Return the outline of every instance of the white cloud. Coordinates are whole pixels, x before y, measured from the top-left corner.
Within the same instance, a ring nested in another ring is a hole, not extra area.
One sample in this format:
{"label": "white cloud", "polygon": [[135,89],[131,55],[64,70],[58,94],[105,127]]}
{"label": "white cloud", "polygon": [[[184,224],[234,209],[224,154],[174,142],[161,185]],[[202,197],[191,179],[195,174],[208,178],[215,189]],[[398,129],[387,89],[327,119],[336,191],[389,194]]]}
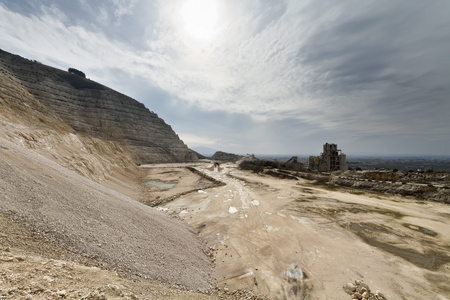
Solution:
{"label": "white cloud", "polygon": [[[5,50],[61,68],[73,67],[83,70],[89,78],[141,97],[136,100],[159,107],[172,121],[178,132],[188,143],[225,146],[235,144],[235,148],[246,147],[246,141],[265,147],[259,140],[277,141],[273,149],[290,149],[317,137],[341,138],[352,143],[370,136],[383,142],[380,136],[393,137],[403,133],[408,136],[414,133],[424,140],[433,137],[450,140],[447,113],[450,109],[448,98],[450,31],[442,30],[450,25],[445,13],[447,4],[426,4],[405,2],[373,1],[362,4],[358,1],[339,2],[331,1],[221,1],[221,14],[217,21],[217,33],[209,44],[196,45],[180,28],[176,12],[182,0],[153,2],[141,1],[115,1],[112,7],[103,7],[96,2],[80,0],[82,6],[75,12],[66,8],[68,4],[55,1],[32,13],[19,13],[0,3],[0,43],[5,46]],[[188,112],[195,117],[180,117],[173,111],[178,109]],[[157,101],[172,101],[170,105]]]}
{"label": "white cloud", "polygon": [[115,6],[114,10],[114,14],[116,17],[120,17],[124,15],[132,15],[134,11],[134,7],[137,1],[135,0],[113,0]]}
{"label": "white cloud", "polygon": [[200,136],[192,134],[183,134],[179,137],[190,147],[203,146],[211,146],[216,144],[217,142],[217,140],[212,139],[202,136]]}

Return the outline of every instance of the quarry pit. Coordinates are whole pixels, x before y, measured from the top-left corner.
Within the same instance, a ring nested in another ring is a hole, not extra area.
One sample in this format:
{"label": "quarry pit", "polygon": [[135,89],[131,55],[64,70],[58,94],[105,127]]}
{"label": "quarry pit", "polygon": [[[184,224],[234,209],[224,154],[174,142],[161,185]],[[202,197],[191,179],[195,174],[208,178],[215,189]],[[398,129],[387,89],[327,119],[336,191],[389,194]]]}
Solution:
{"label": "quarry pit", "polygon": [[[450,267],[450,226],[448,222],[450,207],[441,203],[417,201],[405,197],[366,192],[355,194],[321,187],[307,180],[286,180],[239,170],[234,163],[221,164],[219,168],[214,168],[213,163],[200,163],[193,165],[197,170],[227,185],[210,187],[204,181],[196,188],[205,187],[177,198],[163,205],[164,209],[184,220],[195,229],[213,252],[217,285],[221,290],[245,290],[270,299],[351,299],[341,288],[347,283],[362,280],[373,290],[381,290],[387,299],[407,299],[428,298],[432,295],[445,299],[450,293]],[[180,166],[160,165],[143,166],[152,174],[161,173],[177,175],[171,171],[180,170]]]}

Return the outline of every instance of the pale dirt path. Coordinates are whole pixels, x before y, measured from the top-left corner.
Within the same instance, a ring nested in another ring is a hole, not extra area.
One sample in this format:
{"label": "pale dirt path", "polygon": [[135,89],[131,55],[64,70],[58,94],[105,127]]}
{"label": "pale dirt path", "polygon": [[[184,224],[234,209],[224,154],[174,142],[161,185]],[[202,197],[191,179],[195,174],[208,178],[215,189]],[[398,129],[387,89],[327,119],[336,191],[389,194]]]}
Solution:
{"label": "pale dirt path", "polygon": [[[379,289],[390,299],[443,299],[449,290],[444,281],[449,278],[449,264],[434,272],[428,271],[387,252],[364,243],[358,236],[341,226],[345,220],[334,221],[328,214],[323,214],[321,209],[334,201],[320,199],[313,203],[314,210],[304,211],[296,206],[299,200],[311,198],[312,194],[316,197],[339,199],[338,205],[345,205],[344,201],[362,203],[367,206],[376,206],[381,203],[391,209],[401,209],[405,214],[420,215],[423,219],[438,222],[442,228],[438,230],[443,246],[447,243],[450,232],[449,224],[445,222],[445,214],[450,213],[449,207],[442,205],[412,205],[405,208],[403,204],[388,200],[383,200],[314,188],[303,189],[304,181],[300,181],[280,180],[237,171],[232,164],[223,164],[219,172],[212,171],[212,165],[197,168],[228,185],[181,197],[165,206],[181,213],[179,215],[200,231],[210,247],[216,248],[216,275],[220,287],[232,289],[247,289],[270,298],[285,299],[345,299],[352,298],[343,292],[342,285],[362,278],[374,291]],[[392,216],[380,214],[352,214],[353,221],[363,222],[375,218],[380,222],[392,222]],[[430,284],[431,278],[436,278],[444,283]]]}

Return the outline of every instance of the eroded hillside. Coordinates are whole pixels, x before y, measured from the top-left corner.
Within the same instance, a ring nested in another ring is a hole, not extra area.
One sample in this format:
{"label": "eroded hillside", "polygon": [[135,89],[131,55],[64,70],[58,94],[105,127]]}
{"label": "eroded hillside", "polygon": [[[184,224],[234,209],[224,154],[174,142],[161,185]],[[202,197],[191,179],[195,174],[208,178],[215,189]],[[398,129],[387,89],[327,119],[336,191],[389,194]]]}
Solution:
{"label": "eroded hillside", "polygon": [[131,98],[95,82],[77,75],[40,64],[0,50],[0,74],[20,87],[21,95],[28,94],[41,103],[35,105],[34,110],[39,106],[41,112],[45,113],[51,110],[52,114],[64,122],[71,130],[89,137],[110,141],[117,142],[131,153],[133,159],[137,164],[161,162],[180,162],[197,160],[197,156],[179,138],[169,125],[142,104]]}
{"label": "eroded hillside", "polygon": [[123,147],[120,143],[113,141],[107,141],[79,134],[66,124],[47,107],[39,101],[22,86],[20,81],[0,68],[0,136],[16,144],[33,150],[48,158],[54,159],[61,165],[98,182],[102,180],[114,171],[123,170],[136,170],[132,157]]}
{"label": "eroded hillside", "polygon": [[[211,287],[211,268],[209,259],[204,252],[204,246],[196,233],[183,222],[140,203],[108,187],[119,182],[123,177],[128,179],[118,184],[131,185],[140,172],[135,162],[143,158],[137,153],[148,146],[144,142],[135,148],[127,142],[119,141],[112,138],[101,138],[103,133],[83,132],[70,124],[64,115],[43,103],[45,98],[35,94],[45,83],[34,83],[34,89],[15,76],[14,70],[2,63],[0,68],[0,298],[23,299],[41,299],[62,298],[73,299],[102,297],[143,299],[168,296],[183,299],[199,299],[203,296],[190,292],[183,292],[170,286],[186,287],[193,290],[200,289],[205,290]],[[179,139],[173,151],[154,146],[156,160],[178,160],[177,156],[190,151]],[[46,80],[41,73],[35,78]],[[158,156],[158,151],[164,152],[165,156]],[[168,126],[155,117],[162,126]]]}

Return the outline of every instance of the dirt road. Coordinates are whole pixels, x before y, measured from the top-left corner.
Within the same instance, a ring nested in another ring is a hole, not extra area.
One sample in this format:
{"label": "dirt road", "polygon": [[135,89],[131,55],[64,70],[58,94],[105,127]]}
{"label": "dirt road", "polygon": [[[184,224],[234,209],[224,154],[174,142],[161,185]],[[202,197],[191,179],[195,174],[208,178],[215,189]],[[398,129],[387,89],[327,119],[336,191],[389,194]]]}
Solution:
{"label": "dirt road", "polygon": [[214,171],[212,164],[196,167],[202,172],[226,183],[226,186],[203,190],[181,197],[165,206],[177,212],[207,240],[209,247],[215,249],[216,267],[215,276],[221,289],[246,289],[270,298],[285,299],[351,299],[341,288],[345,283],[360,279],[364,280],[373,291],[380,290],[390,299],[447,299],[450,293],[450,258],[448,254],[450,249],[450,206],[434,203],[422,203],[412,200],[382,195],[365,195],[326,190],[302,180],[283,180],[238,171],[233,164],[223,164],[220,169]]}
{"label": "dirt road", "polygon": [[[11,298],[32,296],[37,299],[75,299],[103,294],[108,297],[126,298],[134,295],[141,298],[204,299],[227,298],[240,299],[242,294],[221,293],[241,289],[272,299],[352,299],[343,291],[342,285],[361,278],[374,290],[380,290],[390,299],[448,299],[450,294],[450,223],[450,206],[378,194],[363,194],[350,191],[328,190],[304,180],[284,180],[239,171],[234,164],[224,164],[215,172],[212,163],[198,163],[190,166],[226,184],[216,188],[204,178],[185,169],[186,165],[153,165],[141,183],[129,178],[118,177],[101,185],[83,177],[30,150],[0,138],[0,229],[0,295]],[[205,294],[179,290],[168,285],[182,285],[193,289],[210,286],[209,277],[210,266],[203,252],[204,242],[198,239],[195,230],[213,250],[216,266],[213,277],[222,291]],[[155,203],[162,199],[175,199],[159,209],[168,209],[186,221],[194,229],[134,200]],[[118,274],[115,267],[131,271]],[[150,282],[145,276],[166,284]]]}

